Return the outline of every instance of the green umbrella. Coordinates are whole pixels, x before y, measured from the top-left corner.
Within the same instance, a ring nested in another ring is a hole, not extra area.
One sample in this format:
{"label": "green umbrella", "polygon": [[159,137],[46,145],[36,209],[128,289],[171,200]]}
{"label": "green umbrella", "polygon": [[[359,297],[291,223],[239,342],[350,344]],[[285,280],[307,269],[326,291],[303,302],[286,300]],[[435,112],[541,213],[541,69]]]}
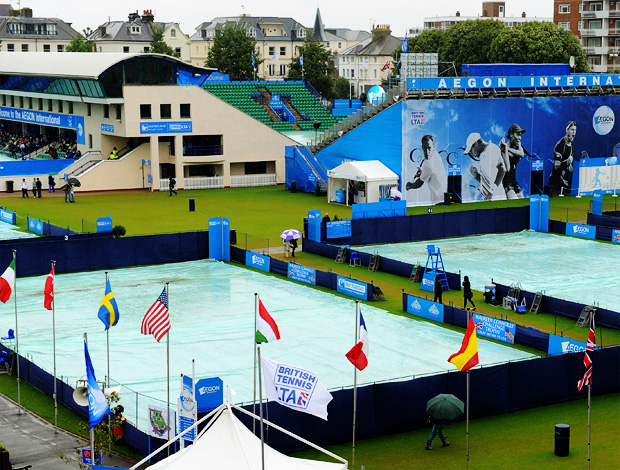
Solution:
{"label": "green umbrella", "polygon": [[50,175],[50,176],[59,174],[56,172],[52,172],[48,174]]}
{"label": "green umbrella", "polygon": [[429,414],[429,415],[438,420],[452,420],[458,417],[464,413],[464,403],[454,395],[450,394],[440,394],[428,401],[426,410]]}

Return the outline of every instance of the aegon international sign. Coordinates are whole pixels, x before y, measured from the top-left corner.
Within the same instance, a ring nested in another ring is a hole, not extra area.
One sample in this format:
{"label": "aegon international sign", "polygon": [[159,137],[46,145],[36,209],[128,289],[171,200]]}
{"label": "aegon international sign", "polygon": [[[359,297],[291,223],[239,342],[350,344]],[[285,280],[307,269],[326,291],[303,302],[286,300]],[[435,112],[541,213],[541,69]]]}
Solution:
{"label": "aegon international sign", "polygon": [[562,76],[528,76],[506,77],[501,76],[473,77],[416,78],[407,78],[407,89],[496,89],[513,88],[517,89],[526,88],[565,88],[611,86],[620,86],[620,74],[577,74]]}
{"label": "aegon international sign", "polygon": [[76,139],[78,144],[85,144],[84,119],[82,116],[69,115],[45,112],[28,110],[4,107],[0,107],[0,119],[6,119],[16,121],[49,126],[67,128],[76,130]]}

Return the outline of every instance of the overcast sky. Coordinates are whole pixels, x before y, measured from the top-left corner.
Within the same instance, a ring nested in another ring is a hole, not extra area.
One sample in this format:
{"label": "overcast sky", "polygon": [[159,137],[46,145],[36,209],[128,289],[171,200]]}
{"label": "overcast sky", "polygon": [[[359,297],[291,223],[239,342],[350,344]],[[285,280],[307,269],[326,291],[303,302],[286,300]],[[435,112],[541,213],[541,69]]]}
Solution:
{"label": "overcast sky", "polygon": [[[219,16],[236,16],[244,12],[253,16],[275,16],[290,17],[307,27],[313,27],[317,7],[319,7],[325,27],[370,30],[371,24],[389,24],[394,36],[403,36],[408,27],[423,26],[423,18],[431,16],[452,16],[458,9],[462,16],[477,16],[481,14],[482,0],[382,0],[378,1],[358,0],[334,0],[319,2],[296,0],[239,0],[235,1],[201,0],[105,0],[101,1],[75,0],[21,0],[21,7],[32,8],[34,17],[55,17],[71,23],[79,33],[86,27],[93,29],[109,20],[127,20],[129,12],[152,10],[156,21],[179,23],[184,34],[192,35],[198,25]],[[506,16],[520,16],[523,11],[530,17],[553,17],[553,0],[506,0]],[[17,0],[0,0],[0,3],[11,3],[14,9],[19,5]]]}

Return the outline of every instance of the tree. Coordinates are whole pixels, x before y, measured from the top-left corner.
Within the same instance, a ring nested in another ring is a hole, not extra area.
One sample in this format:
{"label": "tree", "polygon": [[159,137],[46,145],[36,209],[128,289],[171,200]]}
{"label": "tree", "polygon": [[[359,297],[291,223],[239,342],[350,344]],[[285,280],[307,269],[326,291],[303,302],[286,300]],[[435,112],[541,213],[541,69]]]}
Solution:
{"label": "tree", "polygon": [[219,69],[220,72],[230,74],[231,77],[249,79],[254,76],[253,57],[256,68],[263,61],[258,58],[256,47],[256,41],[242,28],[237,26],[228,25],[218,29],[214,38],[212,47],[205,63],[206,67]]}
{"label": "tree", "polygon": [[492,62],[490,58],[490,50],[492,42],[500,32],[506,29],[505,25],[501,21],[490,20],[468,20],[463,22],[459,22],[447,29],[441,42],[439,53],[440,61],[454,63],[456,71],[460,73],[462,63],[487,63]]}
{"label": "tree", "polygon": [[156,53],[163,54],[175,57],[181,56],[171,48],[164,40],[163,29],[157,26],[153,26],[152,40],[151,41],[149,51],[151,53]]}
{"label": "tree", "polygon": [[317,40],[310,38],[306,38],[303,45],[299,47],[299,57],[294,58],[289,66],[288,78],[297,78],[302,77],[302,68],[300,63],[300,59],[303,55],[303,77],[326,99],[332,99],[334,94],[334,84],[333,80],[330,76],[335,70],[331,62],[332,56],[330,51],[321,43]]}
{"label": "tree", "polygon": [[86,39],[86,35],[83,35],[79,32],[71,41],[65,49],[66,52],[93,52],[93,45]]}
{"label": "tree", "polygon": [[569,31],[561,28],[550,22],[528,22],[513,29],[505,29],[496,36],[491,45],[489,58],[491,62],[522,63],[568,63],[571,56],[575,58],[575,71],[581,73],[589,72],[585,51],[581,45],[578,38]]}
{"label": "tree", "polygon": [[342,77],[338,77],[334,83],[334,95],[336,99],[349,99],[351,95],[351,85],[348,79]]}

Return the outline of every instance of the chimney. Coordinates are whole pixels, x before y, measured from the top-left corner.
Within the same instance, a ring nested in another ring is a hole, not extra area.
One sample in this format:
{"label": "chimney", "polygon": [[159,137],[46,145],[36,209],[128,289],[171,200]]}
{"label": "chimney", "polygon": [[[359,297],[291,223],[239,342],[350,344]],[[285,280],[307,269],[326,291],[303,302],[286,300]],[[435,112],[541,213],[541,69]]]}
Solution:
{"label": "chimney", "polygon": [[103,38],[106,34],[106,26],[104,25],[102,25],[98,27],[98,38]]}
{"label": "chimney", "polygon": [[458,17],[460,17],[460,11],[457,11],[455,16]]}
{"label": "chimney", "polygon": [[131,22],[136,21],[134,20],[141,18],[137,10],[135,13],[129,13],[128,18],[129,18],[129,22]]}
{"label": "chimney", "polygon": [[390,35],[391,32],[390,25],[375,25],[371,32],[372,34],[372,42],[374,42],[378,41],[384,37]]}
{"label": "chimney", "polygon": [[526,12],[522,12],[522,18],[526,18]]}
{"label": "chimney", "polygon": [[143,10],[142,21],[146,23],[150,23],[154,21],[154,15],[152,14],[152,10]]}
{"label": "chimney", "polygon": [[33,14],[33,12],[31,8],[22,8],[20,12],[20,16],[27,18],[32,18]]}

